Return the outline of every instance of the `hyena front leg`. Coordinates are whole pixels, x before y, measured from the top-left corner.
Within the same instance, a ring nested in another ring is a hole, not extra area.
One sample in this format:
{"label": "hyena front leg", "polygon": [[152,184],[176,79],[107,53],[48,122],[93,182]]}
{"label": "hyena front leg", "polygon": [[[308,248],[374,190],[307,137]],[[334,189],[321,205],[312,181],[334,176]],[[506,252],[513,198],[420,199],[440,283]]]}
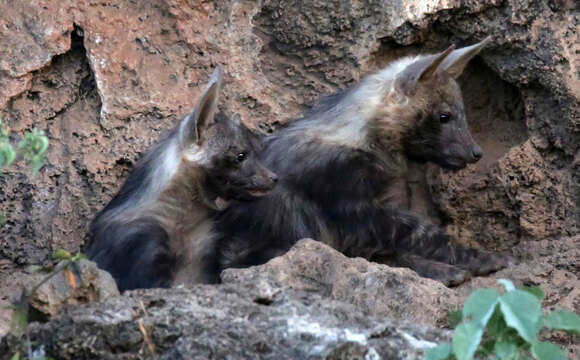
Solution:
{"label": "hyena front leg", "polygon": [[463,283],[471,278],[471,273],[456,266],[433,260],[426,259],[418,255],[405,252],[395,254],[394,265],[399,266],[407,267],[412,269],[421,276],[439,281],[448,286],[455,286]]}
{"label": "hyena front leg", "polygon": [[[389,207],[370,207],[364,208],[358,207],[356,211],[356,215],[343,213],[333,218],[343,224],[337,237],[340,250],[351,256],[361,256],[367,258],[372,258],[378,255],[393,253],[405,264],[424,276],[438,279],[451,284],[458,282],[463,278],[468,278],[464,271],[474,275],[484,275],[508,266],[511,262],[510,258],[502,255],[489,253],[473,249],[468,249],[454,243],[451,237],[440,228],[434,225],[423,223],[420,218]],[[451,265],[452,267],[440,265],[435,266],[436,262]],[[352,224],[355,218],[357,223]],[[422,259],[430,261],[420,261]]]}
{"label": "hyena front leg", "polygon": [[484,275],[489,273],[506,267],[515,262],[511,257],[500,254],[496,254],[474,249],[469,249],[455,243],[451,236],[445,233],[443,229],[434,225],[422,223],[419,218],[414,217],[411,215],[401,213],[397,215],[390,215],[395,224],[398,218],[402,223],[401,227],[407,227],[406,231],[396,232],[392,238],[396,251],[406,253],[415,254],[427,259],[452,265],[461,269],[469,271],[472,275]]}

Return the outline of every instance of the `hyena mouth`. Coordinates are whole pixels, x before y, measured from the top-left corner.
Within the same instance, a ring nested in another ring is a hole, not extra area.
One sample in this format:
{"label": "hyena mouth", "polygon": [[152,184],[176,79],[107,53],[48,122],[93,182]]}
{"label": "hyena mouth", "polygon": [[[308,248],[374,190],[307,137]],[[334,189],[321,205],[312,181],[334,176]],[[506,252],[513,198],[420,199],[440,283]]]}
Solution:
{"label": "hyena mouth", "polygon": [[455,162],[447,161],[442,167],[446,170],[455,171],[453,172],[458,171],[463,169],[466,168],[467,164],[466,162],[454,161]]}
{"label": "hyena mouth", "polygon": [[262,197],[270,193],[272,189],[261,189],[257,190],[248,190],[248,194],[249,194],[253,197]]}
{"label": "hyena mouth", "polygon": [[253,197],[260,197],[268,195],[274,188],[274,186],[266,186],[268,187],[264,187],[249,189],[247,190],[248,194],[249,194]]}

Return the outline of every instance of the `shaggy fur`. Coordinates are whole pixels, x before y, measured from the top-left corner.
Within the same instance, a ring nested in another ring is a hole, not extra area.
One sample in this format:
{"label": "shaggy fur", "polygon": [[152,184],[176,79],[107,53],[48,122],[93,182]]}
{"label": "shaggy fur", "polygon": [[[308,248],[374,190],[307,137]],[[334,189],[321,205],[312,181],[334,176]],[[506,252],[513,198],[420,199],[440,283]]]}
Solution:
{"label": "shaggy fur", "polygon": [[231,120],[221,113],[216,113],[221,80],[221,71],[217,68],[196,107],[167,138],[152,149],[139,161],[118,193],[104,209],[99,213],[91,224],[90,233],[92,241],[87,253],[101,268],[111,273],[122,291],[135,288],[166,287],[173,284],[196,283],[204,280],[200,267],[201,261],[213,249],[212,216],[227,207],[231,200],[248,201],[263,195],[272,189],[277,180],[274,174],[261,165],[256,156],[260,146],[258,139],[236,119]]}
{"label": "shaggy fur", "polygon": [[361,256],[369,259],[393,255],[400,263],[414,268],[421,274],[452,284],[465,280],[471,273],[482,274],[506,266],[506,257],[484,253],[455,245],[443,230],[401,210],[398,206],[400,195],[397,191],[408,162],[433,162],[447,169],[458,170],[482,157],[482,150],[474,141],[468,129],[460,90],[455,80],[470,59],[478,53],[485,42],[457,50],[451,48],[440,54],[401,59],[345,92],[328,97],[302,117],[267,139],[262,156],[263,162],[279,176],[279,185],[267,196],[248,203],[234,202],[221,216],[216,224],[218,236],[213,256],[208,258],[206,268],[216,282],[222,269],[260,264],[286,251],[300,238],[312,238],[322,241],[351,256]]}

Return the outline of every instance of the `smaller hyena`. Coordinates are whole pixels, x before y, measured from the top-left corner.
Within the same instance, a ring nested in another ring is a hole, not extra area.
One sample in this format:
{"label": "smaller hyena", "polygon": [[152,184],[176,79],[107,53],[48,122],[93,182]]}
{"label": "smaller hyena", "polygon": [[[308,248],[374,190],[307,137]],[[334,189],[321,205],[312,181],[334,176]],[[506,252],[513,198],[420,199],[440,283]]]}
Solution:
{"label": "smaller hyena", "polygon": [[212,265],[216,281],[221,270],[228,267],[241,267],[261,263],[288,250],[299,239],[308,237],[323,241],[350,256],[359,256],[371,259],[393,257],[400,263],[415,269],[419,274],[451,284],[463,281],[472,274],[484,274],[508,265],[509,258],[459,246],[440,228],[400,209],[400,186],[409,163],[431,162],[447,169],[458,170],[482,158],[482,150],[474,141],[468,128],[460,88],[455,80],[488,40],[457,50],[452,47],[442,53],[399,59],[382,70],[365,78],[361,82],[345,92],[328,97],[301,118],[275,133],[265,141],[265,150],[261,153],[264,164],[278,175],[280,182],[270,194],[253,202],[234,202],[216,221],[216,260]]}
{"label": "smaller hyena", "polygon": [[217,68],[195,108],[168,137],[152,149],[138,162],[119,192],[112,200],[96,217],[89,228],[92,239],[87,256],[113,275],[121,291],[138,288],[163,287],[184,283],[188,284],[206,281],[200,267],[201,260],[212,248],[212,215],[226,208],[231,200],[248,201],[267,194],[275,185],[278,177],[260,164],[256,157],[261,142],[241,122],[237,116],[233,121],[217,110],[222,74]]}

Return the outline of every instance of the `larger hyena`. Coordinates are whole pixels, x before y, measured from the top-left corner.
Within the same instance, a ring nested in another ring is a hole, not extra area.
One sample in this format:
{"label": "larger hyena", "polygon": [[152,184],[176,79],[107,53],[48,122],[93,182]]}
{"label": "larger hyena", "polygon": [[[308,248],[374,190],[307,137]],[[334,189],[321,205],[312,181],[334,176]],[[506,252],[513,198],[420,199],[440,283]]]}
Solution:
{"label": "larger hyena", "polygon": [[276,175],[264,167],[257,159],[256,153],[260,146],[259,139],[236,119],[231,120],[217,109],[222,76],[219,67],[215,72],[195,108],[168,137],[152,149],[139,161],[118,193],[112,200],[95,218],[91,225],[91,242],[87,255],[101,267],[112,274],[121,290],[152,287],[166,287],[178,283],[195,283],[205,280],[200,270],[200,261],[212,248],[212,218],[218,212],[226,208],[230,200],[247,201],[263,195],[272,189],[277,181]]}
{"label": "larger hyena", "polygon": [[397,187],[408,162],[432,162],[446,169],[458,170],[480,159],[483,154],[469,132],[460,89],[455,79],[461,74],[469,60],[475,56],[489,39],[475,45],[456,50],[452,47],[441,53],[400,59],[377,73],[369,76],[347,91],[327,98],[305,115],[267,139],[262,160],[281,179],[272,194],[249,203],[235,202],[220,217],[216,225],[219,238],[215,248],[217,256],[210,258],[206,266],[216,280],[221,269],[259,264],[287,250],[300,238],[314,238],[329,244],[348,255],[369,258],[391,254],[419,273],[449,283],[461,282],[471,274],[484,274],[505,266],[509,258],[459,246],[441,229],[397,208]]}

